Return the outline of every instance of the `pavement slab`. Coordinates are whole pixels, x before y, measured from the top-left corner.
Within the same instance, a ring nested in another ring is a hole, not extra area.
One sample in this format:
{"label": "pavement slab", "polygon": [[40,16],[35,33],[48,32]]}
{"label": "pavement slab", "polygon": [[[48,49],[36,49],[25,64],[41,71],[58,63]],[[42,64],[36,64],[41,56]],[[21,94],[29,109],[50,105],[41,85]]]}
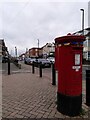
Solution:
{"label": "pavement slab", "polygon": [[50,77],[46,77],[45,75],[41,78],[37,75],[39,74],[33,74],[30,72],[21,73],[23,72],[19,73],[14,74],[14,73],[10,75],[4,74],[2,76],[2,110],[2,117],[5,118],[38,118],[46,118],[51,119],[49,118],[59,119],[57,118],[66,119],[70,119],[77,118],[77,120],[80,118],[80,119],[89,118],[90,114],[89,113],[89,109],[85,104],[85,81],[83,81],[83,101],[82,108],[85,110],[85,114],[83,115],[78,116],[74,117],[71,117],[64,115],[57,111],[57,107],[56,103],[57,97],[57,84],[56,86],[52,86]]}

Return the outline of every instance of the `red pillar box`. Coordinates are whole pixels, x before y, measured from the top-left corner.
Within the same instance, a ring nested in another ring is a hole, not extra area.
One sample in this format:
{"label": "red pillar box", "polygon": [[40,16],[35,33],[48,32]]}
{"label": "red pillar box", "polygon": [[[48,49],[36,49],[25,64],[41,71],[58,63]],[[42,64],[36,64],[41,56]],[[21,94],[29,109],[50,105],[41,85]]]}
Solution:
{"label": "red pillar box", "polygon": [[55,55],[55,66],[58,71],[58,83],[57,100],[57,110],[64,114],[71,116],[75,116],[78,115],[81,109],[82,103],[82,60],[83,46],[83,42],[85,39],[85,37],[83,36],[72,35],[68,35],[66,36],[60,37],[55,39],[56,48]]}

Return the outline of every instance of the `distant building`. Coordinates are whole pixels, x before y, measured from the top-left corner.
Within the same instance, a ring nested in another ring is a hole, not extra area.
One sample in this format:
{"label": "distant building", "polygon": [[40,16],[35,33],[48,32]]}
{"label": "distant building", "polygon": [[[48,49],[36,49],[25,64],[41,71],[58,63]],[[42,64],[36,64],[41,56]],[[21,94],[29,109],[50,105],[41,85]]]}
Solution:
{"label": "distant building", "polygon": [[[84,48],[83,49],[83,58],[87,60],[90,60],[90,0],[88,3],[88,28],[85,28],[84,30],[84,34],[86,38],[86,39],[83,43]],[[82,35],[83,31],[81,30],[74,33],[74,34],[78,35]]]}
{"label": "distant building", "polygon": [[37,57],[42,56],[42,48],[32,47],[34,48],[29,49],[29,57]]}
{"label": "distant building", "polygon": [[4,39],[0,39],[0,61],[2,61],[2,57],[4,57],[8,55],[8,51],[4,41]]}
{"label": "distant building", "polygon": [[26,57],[28,58],[30,55],[29,56],[29,51],[26,51],[25,56]]}
{"label": "distant building", "polygon": [[24,60],[25,56],[25,53],[24,53],[19,56],[20,60]]}
{"label": "distant building", "polygon": [[40,48],[34,47],[28,50],[30,51],[27,51],[30,53],[26,53],[27,55],[25,56],[30,57],[46,57],[50,54],[55,52],[55,48],[53,43],[46,43],[46,45],[44,45],[44,46]]}
{"label": "distant building", "polygon": [[55,53],[55,47],[54,43],[45,43],[47,44],[40,48],[35,47],[31,48],[24,53],[19,56],[20,57],[22,58],[29,57],[27,58],[32,57],[46,57],[50,55],[53,56],[51,55]]}
{"label": "distant building", "polygon": [[[87,60],[90,60],[90,27],[85,29],[84,30],[84,34],[86,38],[86,39],[83,43],[84,48],[83,49],[83,58]],[[76,35],[82,35],[83,33],[83,31],[81,30],[74,33]]]}
{"label": "distant building", "polygon": [[42,47],[43,52],[43,56],[49,56],[51,54],[49,53],[54,53],[55,51],[55,47],[54,43],[45,43],[47,44]]}

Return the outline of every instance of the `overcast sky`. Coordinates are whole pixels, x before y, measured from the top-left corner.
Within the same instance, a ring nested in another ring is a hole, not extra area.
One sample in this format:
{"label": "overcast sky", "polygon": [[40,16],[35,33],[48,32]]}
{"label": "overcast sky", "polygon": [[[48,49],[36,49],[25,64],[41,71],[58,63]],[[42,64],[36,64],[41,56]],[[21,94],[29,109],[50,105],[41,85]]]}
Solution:
{"label": "overcast sky", "polygon": [[83,2],[82,2],[78,0],[76,1],[72,0],[72,2],[69,0],[69,1],[53,0],[21,0],[13,0],[13,2],[9,0],[2,0],[2,2],[0,2],[0,17],[2,18],[0,21],[0,26],[2,25],[2,27],[0,27],[0,33],[0,38],[4,38],[6,45],[8,48],[10,54],[14,54],[15,48],[16,45],[18,52],[18,54],[25,52],[27,47],[28,48],[37,47],[38,45],[38,40],[39,38],[40,46],[41,47],[47,43],[47,42],[51,42],[52,43],[56,37],[66,35],[67,33],[71,33],[81,30],[82,22],[81,23],[82,17],[82,13],[80,10],[82,7],[85,11],[85,28],[88,27],[88,0],[83,0]]}

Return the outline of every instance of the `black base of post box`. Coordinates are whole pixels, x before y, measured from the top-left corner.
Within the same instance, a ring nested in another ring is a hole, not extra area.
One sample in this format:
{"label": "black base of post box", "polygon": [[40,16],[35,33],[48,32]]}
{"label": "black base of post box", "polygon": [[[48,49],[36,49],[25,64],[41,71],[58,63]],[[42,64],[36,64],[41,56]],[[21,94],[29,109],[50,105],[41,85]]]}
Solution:
{"label": "black base of post box", "polygon": [[79,115],[82,107],[82,95],[78,96],[68,96],[61,94],[57,92],[57,110],[63,114],[70,116],[75,116]]}

